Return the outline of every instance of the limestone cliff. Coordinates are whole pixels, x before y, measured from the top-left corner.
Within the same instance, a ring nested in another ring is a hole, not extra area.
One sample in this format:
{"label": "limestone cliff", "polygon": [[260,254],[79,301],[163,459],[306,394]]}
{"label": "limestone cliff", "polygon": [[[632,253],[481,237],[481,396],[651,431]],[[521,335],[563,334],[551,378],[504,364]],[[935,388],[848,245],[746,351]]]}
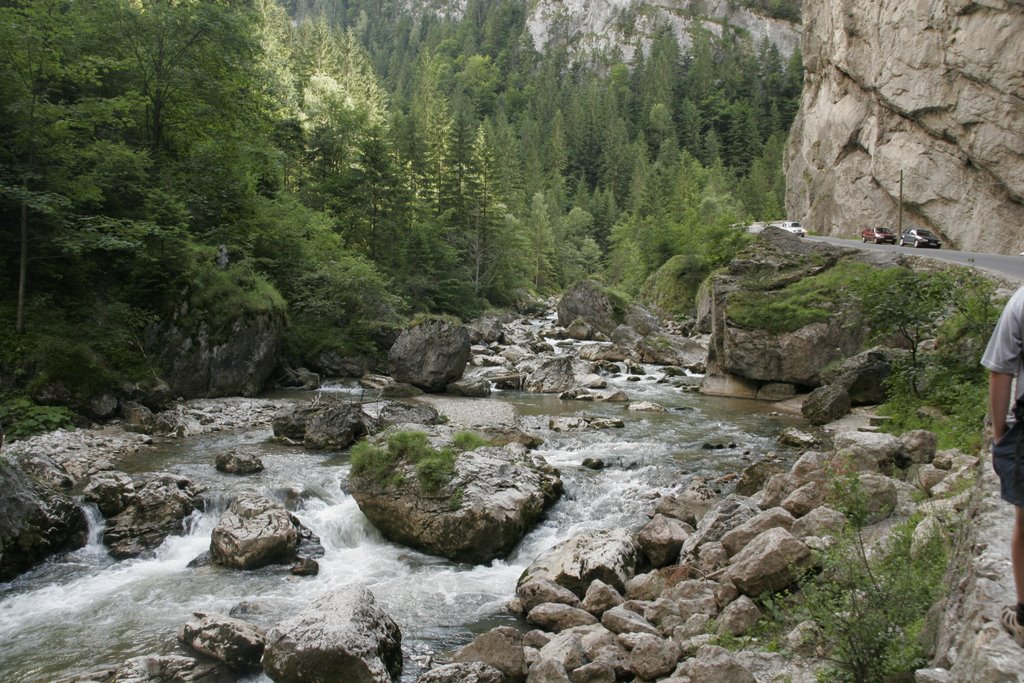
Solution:
{"label": "limestone cliff", "polygon": [[854,237],[864,225],[896,224],[902,169],[904,224],[928,226],[956,248],[1017,254],[1024,249],[1024,51],[1019,42],[1024,29],[1024,2],[1017,0],[837,0],[804,3],[803,55],[806,74],[802,104],[792,129],[786,159],[788,214],[819,234]]}

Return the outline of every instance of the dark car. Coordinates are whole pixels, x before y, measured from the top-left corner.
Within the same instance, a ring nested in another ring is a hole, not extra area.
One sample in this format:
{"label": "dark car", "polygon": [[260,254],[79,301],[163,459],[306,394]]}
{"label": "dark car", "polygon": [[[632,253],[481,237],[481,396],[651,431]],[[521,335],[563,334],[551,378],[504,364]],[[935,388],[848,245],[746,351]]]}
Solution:
{"label": "dark car", "polygon": [[871,241],[877,244],[888,243],[896,245],[896,235],[894,231],[887,227],[872,227],[863,229],[861,233],[862,242],[867,242]]}
{"label": "dark car", "polygon": [[901,234],[900,241],[900,246],[907,246],[933,248],[941,248],[941,243],[937,236],[926,229],[920,228],[913,228],[905,231]]}

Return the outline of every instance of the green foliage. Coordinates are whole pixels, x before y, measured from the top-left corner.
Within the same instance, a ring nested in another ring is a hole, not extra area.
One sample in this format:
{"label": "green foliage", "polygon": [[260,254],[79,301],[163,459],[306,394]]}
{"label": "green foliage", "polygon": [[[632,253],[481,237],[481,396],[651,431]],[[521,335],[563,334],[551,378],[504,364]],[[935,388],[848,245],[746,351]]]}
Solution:
{"label": "green foliage", "polygon": [[0,425],[7,439],[12,441],[28,437],[36,434],[69,427],[73,424],[74,415],[68,408],[57,406],[44,406],[38,405],[25,396],[10,396],[5,398],[0,398]]}
{"label": "green foliage", "polygon": [[812,323],[828,321],[844,307],[857,303],[852,291],[858,283],[876,277],[879,271],[871,266],[850,262],[840,262],[833,267],[814,275],[800,278],[777,289],[773,289],[774,283],[766,283],[763,289],[747,289],[739,291],[729,297],[728,312],[731,322],[741,326],[778,333],[792,332]]}
{"label": "green foliage", "polygon": [[[987,373],[978,363],[1000,310],[999,302],[994,299],[994,285],[969,268],[953,268],[939,272],[915,273],[898,268],[883,272],[884,279],[863,281],[864,296],[874,303],[868,306],[869,322],[879,338],[894,334],[910,345],[910,354],[896,363],[887,385],[889,400],[878,411],[892,418],[884,429],[900,432],[910,429],[927,429],[938,434],[940,448],[959,448],[969,453],[981,447],[980,426],[987,411]],[[925,339],[936,339],[932,347],[920,345]]]}
{"label": "green foliage", "polygon": [[453,438],[452,447],[458,452],[472,451],[482,447],[489,446],[492,441],[474,432],[464,431],[460,431],[455,434]]}
{"label": "green foliage", "polygon": [[911,672],[925,664],[926,654],[919,637],[927,611],[942,594],[948,551],[945,537],[936,537],[914,554],[911,549],[916,518],[894,526],[883,548],[869,553],[860,528],[853,525],[822,558],[823,571],[819,578],[803,588],[798,615],[815,621],[819,641],[834,668],[828,679],[868,683],[886,680],[895,675]]}
{"label": "green foliage", "polygon": [[419,486],[424,492],[433,493],[441,489],[450,482],[455,471],[456,451],[450,448],[436,449],[429,445],[427,436],[424,432],[412,431],[400,431],[387,436],[385,446],[374,445],[365,439],[351,447],[350,454],[353,475],[365,477],[384,485],[396,485],[401,483],[399,471],[403,465],[410,464],[414,466]]}

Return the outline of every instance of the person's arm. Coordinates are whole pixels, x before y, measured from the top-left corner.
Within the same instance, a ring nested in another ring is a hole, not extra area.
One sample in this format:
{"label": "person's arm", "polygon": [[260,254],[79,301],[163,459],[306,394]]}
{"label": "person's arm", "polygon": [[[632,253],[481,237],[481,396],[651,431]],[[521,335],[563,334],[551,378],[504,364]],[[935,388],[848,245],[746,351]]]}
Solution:
{"label": "person's arm", "polygon": [[994,441],[998,442],[1006,430],[1006,417],[1009,408],[1013,375],[995,372],[991,372],[989,379],[989,405],[992,417]]}

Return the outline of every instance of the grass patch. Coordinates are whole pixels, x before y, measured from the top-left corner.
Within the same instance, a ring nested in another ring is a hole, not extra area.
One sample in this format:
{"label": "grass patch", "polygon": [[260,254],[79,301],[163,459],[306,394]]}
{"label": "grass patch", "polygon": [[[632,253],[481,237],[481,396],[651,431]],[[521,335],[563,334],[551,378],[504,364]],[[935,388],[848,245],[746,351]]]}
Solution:
{"label": "grass patch", "polygon": [[482,447],[491,446],[491,441],[485,437],[474,432],[467,431],[463,431],[455,434],[453,439],[452,446],[456,451],[461,452],[472,451]]}
{"label": "grass patch", "polygon": [[804,277],[785,276],[748,283],[758,288],[741,290],[729,295],[727,313],[731,322],[742,327],[777,333],[793,332],[810,324],[827,321],[843,309],[856,303],[854,288],[857,283],[878,273],[878,269],[862,264],[850,262],[842,262],[815,275]]}
{"label": "grass patch", "polygon": [[386,486],[396,486],[402,484],[401,469],[407,465],[413,465],[419,486],[424,492],[433,493],[438,491],[450,482],[455,473],[455,462],[458,454],[454,448],[436,449],[430,446],[426,433],[414,431],[402,431],[389,435],[384,445],[375,445],[366,440],[360,441],[350,449],[350,458],[353,475],[367,478]]}

